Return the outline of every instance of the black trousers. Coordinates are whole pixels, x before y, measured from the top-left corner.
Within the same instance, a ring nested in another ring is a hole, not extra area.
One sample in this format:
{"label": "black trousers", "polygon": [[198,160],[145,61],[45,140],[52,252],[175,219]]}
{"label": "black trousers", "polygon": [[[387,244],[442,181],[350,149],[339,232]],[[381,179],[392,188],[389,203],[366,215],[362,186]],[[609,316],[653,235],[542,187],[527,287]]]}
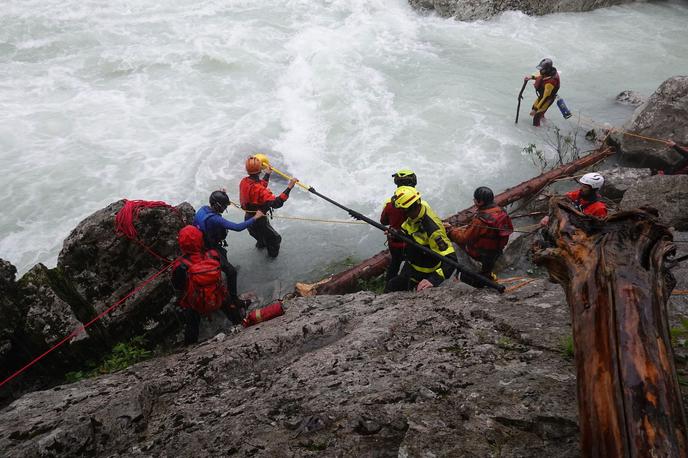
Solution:
{"label": "black trousers", "polygon": [[[481,254],[479,258],[475,260],[481,264],[480,274],[485,277],[490,279],[496,262],[501,255],[503,251],[489,251]],[[468,277],[462,274],[460,277],[461,281],[471,286],[479,288],[482,287],[479,283]]]}
{"label": "black trousers", "polygon": [[[257,241],[256,246],[259,248],[267,248],[268,255],[274,258],[278,256],[282,238],[271,225],[267,217],[263,217],[252,224],[248,229],[249,234]],[[254,216],[253,213],[245,213],[245,220],[247,220]]]}
{"label": "black trousers", "polygon": [[[184,344],[187,345],[197,343],[199,339],[201,315],[196,310],[189,308],[184,308],[182,311],[182,317],[185,325],[184,334]],[[221,308],[223,312],[231,322],[235,325],[239,324],[243,319],[240,308],[236,306],[232,306],[226,301]]]}
{"label": "black trousers", "polygon": [[219,245],[212,247],[214,249],[219,253],[220,257],[220,261],[221,267],[227,278],[229,295],[232,300],[236,299],[238,297],[237,288],[237,276],[238,274],[236,268],[228,261],[227,252],[226,248]]}
{"label": "black trousers", "polygon": [[416,270],[407,262],[401,270],[401,272],[396,276],[387,281],[384,291],[385,293],[397,291],[409,291],[415,289],[419,282],[430,276],[430,273],[423,273]]}
{"label": "black trousers", "polygon": [[404,260],[404,249],[391,246],[389,246],[389,250],[391,257],[390,263],[387,269],[386,274],[386,282],[388,282],[399,274],[399,270]]}

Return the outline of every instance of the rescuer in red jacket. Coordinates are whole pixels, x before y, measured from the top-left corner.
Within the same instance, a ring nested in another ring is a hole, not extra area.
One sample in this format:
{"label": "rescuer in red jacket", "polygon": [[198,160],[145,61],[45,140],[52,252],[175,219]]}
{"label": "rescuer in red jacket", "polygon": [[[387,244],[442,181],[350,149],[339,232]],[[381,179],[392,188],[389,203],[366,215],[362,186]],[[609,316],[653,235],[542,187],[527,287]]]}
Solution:
{"label": "rescuer in red jacket", "polygon": [[545,57],[536,68],[539,70],[539,74],[524,76],[526,81],[533,79],[537,97],[532,106],[530,114],[533,118],[533,126],[539,126],[547,110],[555,100],[560,86],[560,77],[551,59]]}
{"label": "rescuer in red jacket", "polygon": [[[497,279],[493,271],[496,262],[501,255],[513,231],[512,221],[504,209],[495,204],[493,191],[487,187],[478,187],[474,193],[474,203],[477,208],[477,212],[471,221],[467,226],[452,228],[447,231],[449,238],[463,249],[472,258],[481,263],[480,274],[488,278]],[[462,277],[462,281],[473,286],[480,286]]]}
{"label": "rescuer in red jacket", "polygon": [[[294,178],[290,180],[286,189],[276,197],[268,188],[271,171],[269,165],[265,167],[265,173],[262,180],[259,175],[263,167],[262,160],[252,155],[246,161],[245,165],[248,176],[243,178],[240,183],[240,201],[242,209],[246,212],[245,220],[252,218],[257,211],[267,212],[282,207],[287,200],[291,191],[298,180]],[[281,237],[271,225],[267,218],[261,218],[248,228],[249,233],[256,241],[256,247],[260,249],[267,248],[268,256],[274,258],[278,256],[281,242]]]}
{"label": "rescuer in red jacket", "polygon": [[[386,284],[392,278],[398,275],[400,267],[404,260],[404,255],[405,243],[395,237],[390,233],[388,236],[388,246],[391,258],[386,274]],[[380,223],[396,230],[400,230],[402,224],[406,219],[405,209],[401,208],[396,208],[390,196],[387,200],[380,216]],[[408,169],[402,169],[392,175],[394,182],[398,187],[403,186],[415,187],[417,183],[417,179],[415,173]]]}
{"label": "rescuer in red jacket", "polygon": [[587,173],[580,178],[579,183],[582,185],[580,189],[567,193],[566,195],[580,211],[587,215],[603,218],[607,218],[607,208],[606,203],[602,201],[599,192],[604,183],[604,177],[598,173]]}
{"label": "rescuer in red jacket", "polygon": [[[566,193],[567,196],[578,210],[585,214],[599,218],[606,218],[608,214],[607,205],[601,199],[599,192],[604,183],[604,178],[600,173],[593,172],[583,175],[578,181],[582,186],[577,190]],[[540,226],[546,226],[549,222],[549,216],[545,216],[540,222]]]}

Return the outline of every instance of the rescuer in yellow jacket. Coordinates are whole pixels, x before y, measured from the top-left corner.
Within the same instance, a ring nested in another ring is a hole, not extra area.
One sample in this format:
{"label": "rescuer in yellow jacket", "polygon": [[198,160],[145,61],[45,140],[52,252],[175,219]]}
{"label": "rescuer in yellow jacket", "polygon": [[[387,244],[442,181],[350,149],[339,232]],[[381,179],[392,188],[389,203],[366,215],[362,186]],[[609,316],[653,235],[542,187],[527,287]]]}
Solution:
{"label": "rescuer in yellow jacket", "polygon": [[[393,199],[395,207],[404,210],[406,218],[401,227],[402,233],[408,236],[420,245],[424,246],[441,255],[456,261],[455,251],[447,235],[441,220],[426,202],[422,201],[420,194],[415,188],[408,186],[399,186],[396,191]],[[385,288],[385,292],[415,290],[420,291],[427,288],[439,286],[442,282],[453,274],[455,267],[445,261],[424,252],[412,244],[406,244],[405,257],[406,262],[400,273],[388,281]]]}
{"label": "rescuer in yellow jacket", "polygon": [[560,86],[560,77],[551,59],[545,57],[536,68],[539,70],[539,74],[531,75],[527,75],[524,79],[527,81],[533,79],[537,97],[532,106],[530,114],[533,118],[533,126],[539,126],[547,110],[555,100]]}

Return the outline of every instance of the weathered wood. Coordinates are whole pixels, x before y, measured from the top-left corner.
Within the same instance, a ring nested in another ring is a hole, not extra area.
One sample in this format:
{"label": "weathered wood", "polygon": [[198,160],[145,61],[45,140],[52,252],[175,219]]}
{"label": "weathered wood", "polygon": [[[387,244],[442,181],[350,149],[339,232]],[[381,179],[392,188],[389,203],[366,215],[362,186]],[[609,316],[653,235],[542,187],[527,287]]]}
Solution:
{"label": "weathered wood", "polygon": [[[498,205],[504,206],[535,194],[554,181],[561,178],[574,175],[580,170],[591,166],[611,155],[616,151],[611,148],[606,147],[576,161],[564,165],[526,181],[495,196],[495,200]],[[390,262],[389,251],[385,250],[353,267],[326,279],[320,281],[315,285],[301,285],[301,290],[307,291],[311,294],[341,294],[354,291],[359,279],[364,280],[376,277],[384,272]],[[454,225],[467,224],[477,209],[473,206],[449,217],[445,221]]]}
{"label": "weathered wood", "polygon": [[535,262],[546,267],[552,279],[563,286],[571,312],[577,374],[577,392],[583,455],[589,457],[685,457],[687,450],[686,420],[672,352],[666,304],[676,281],[664,264],[666,256],[674,250],[671,232],[657,221],[650,209],[621,212],[602,221],[579,213],[566,198],[552,198],[550,204],[550,220],[544,240],[535,251]]}

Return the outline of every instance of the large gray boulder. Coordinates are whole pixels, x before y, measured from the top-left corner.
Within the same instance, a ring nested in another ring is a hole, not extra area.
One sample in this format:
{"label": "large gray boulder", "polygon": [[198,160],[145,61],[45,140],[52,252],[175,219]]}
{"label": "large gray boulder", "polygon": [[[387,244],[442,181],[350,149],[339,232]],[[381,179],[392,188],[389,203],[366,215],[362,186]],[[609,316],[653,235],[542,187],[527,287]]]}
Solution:
{"label": "large gray boulder", "polygon": [[688,201],[688,175],[676,175],[670,176],[656,175],[641,180],[626,191],[620,205],[622,210],[630,210],[641,207],[653,207],[659,211],[659,218],[663,223],[680,231],[688,230],[688,213],[685,208]]}
{"label": "large gray boulder", "polygon": [[605,179],[604,185],[600,192],[602,196],[612,200],[616,200],[621,199],[626,191],[643,179],[652,176],[652,171],[648,168],[638,168],[617,167],[601,171]]}
{"label": "large gray boulder", "polygon": [[0,447],[7,458],[39,456],[334,456],[494,456],[497,450],[501,456],[579,456],[574,363],[563,352],[562,342],[570,334],[569,311],[559,287],[539,280],[503,297],[488,291],[474,291],[454,282],[422,293],[399,293],[377,296],[371,293],[303,298],[288,302],[286,315],[232,335],[222,336],[169,357],[144,362],[121,372],[51,390],[28,394],[0,412]]}
{"label": "large gray boulder", "polygon": [[89,216],[76,227],[65,241],[56,267],[51,269],[41,264],[34,266],[19,281],[15,281],[16,269],[9,263],[0,259],[0,375],[4,379],[36,356],[41,354],[105,310],[117,303],[131,291],[149,281],[138,292],[108,314],[71,338],[59,349],[51,353],[23,375],[0,390],[0,405],[23,391],[53,383],[69,370],[80,370],[88,361],[99,361],[115,343],[146,333],[154,334],[157,340],[164,339],[166,333],[174,340],[179,329],[179,322],[174,315],[173,291],[169,283],[169,275],[163,274],[148,281],[165,267],[167,262],[156,256],[172,260],[179,255],[176,239],[178,230],[192,220],[195,211],[187,202],[175,208],[160,207],[141,210],[135,223],[139,241],[133,241],[115,234],[115,215],[124,205],[124,201],[119,201]]}
{"label": "large gray boulder", "polygon": [[[155,255],[171,260],[178,256],[177,235],[179,229],[192,221],[195,211],[187,202],[174,208],[162,207],[141,209],[135,224],[139,241],[132,241],[115,233],[115,216],[124,205],[124,201],[118,201],[94,213],[79,224],[66,239],[58,258],[58,267],[63,271],[65,280],[69,282],[85,303],[89,304],[99,313],[106,309],[161,269],[166,263]],[[130,335],[133,331],[142,329],[144,324],[151,321],[154,325],[164,307],[173,298],[168,275],[162,275],[147,283],[144,294],[137,294],[104,318],[102,322],[111,334],[118,335],[125,334]]]}
{"label": "large gray boulder", "polygon": [[468,21],[486,19],[505,11],[521,11],[529,15],[542,15],[560,12],[582,12],[615,5],[634,2],[636,0],[553,0],[549,1],[539,0],[408,0],[411,6],[422,11],[434,11],[444,17],[453,17],[459,20]]}
{"label": "large gray boulder", "polygon": [[[688,76],[675,76],[663,82],[654,94],[642,105],[636,109],[632,117],[622,128],[626,131],[646,137],[664,140],[671,139],[680,144],[688,144]],[[679,163],[683,157],[677,152],[661,143],[646,140],[633,136],[618,133],[614,136],[620,144],[623,161],[631,165],[641,167],[649,167],[657,169],[670,169]]]}

